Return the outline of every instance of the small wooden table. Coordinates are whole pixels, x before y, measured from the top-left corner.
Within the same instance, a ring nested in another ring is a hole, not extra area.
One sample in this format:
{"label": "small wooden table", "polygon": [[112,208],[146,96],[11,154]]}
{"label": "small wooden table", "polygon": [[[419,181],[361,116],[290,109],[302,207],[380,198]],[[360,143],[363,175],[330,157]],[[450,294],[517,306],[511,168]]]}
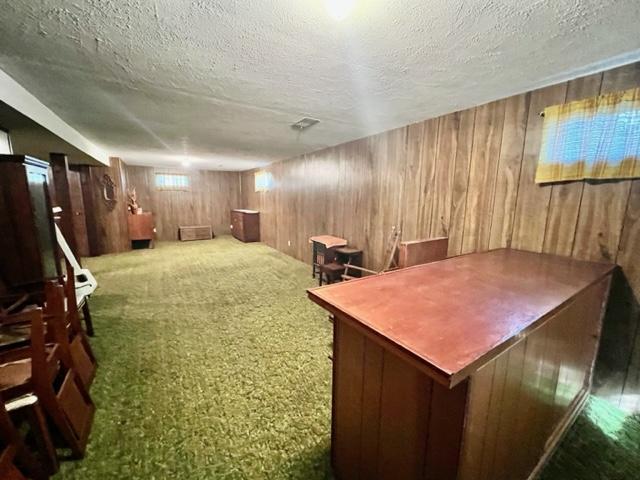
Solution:
{"label": "small wooden table", "polygon": [[504,249],[485,253],[471,254],[308,290],[309,297],[334,315],[332,422],[332,464],[337,479],[520,480],[534,476],[587,400],[613,265],[585,262],[562,257]]}
{"label": "small wooden table", "polygon": [[312,245],[312,278],[315,278],[316,272],[319,272],[319,266],[323,264],[332,262],[334,259],[335,248],[347,246],[347,240],[330,235],[310,236],[309,241]]}

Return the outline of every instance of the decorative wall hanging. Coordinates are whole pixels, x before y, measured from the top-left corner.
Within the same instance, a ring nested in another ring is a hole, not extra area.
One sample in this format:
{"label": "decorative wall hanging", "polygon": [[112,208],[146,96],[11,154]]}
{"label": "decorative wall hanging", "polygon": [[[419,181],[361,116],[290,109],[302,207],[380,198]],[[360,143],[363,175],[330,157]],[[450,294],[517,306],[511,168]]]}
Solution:
{"label": "decorative wall hanging", "polygon": [[117,187],[113,180],[108,174],[104,174],[101,180],[102,189],[103,195],[103,199],[109,210],[112,210],[115,206],[117,202]]}
{"label": "decorative wall hanging", "polygon": [[535,179],[536,183],[541,183],[588,179],[616,179],[640,177],[640,88],[634,89],[549,107],[544,110],[544,119],[541,150]]}

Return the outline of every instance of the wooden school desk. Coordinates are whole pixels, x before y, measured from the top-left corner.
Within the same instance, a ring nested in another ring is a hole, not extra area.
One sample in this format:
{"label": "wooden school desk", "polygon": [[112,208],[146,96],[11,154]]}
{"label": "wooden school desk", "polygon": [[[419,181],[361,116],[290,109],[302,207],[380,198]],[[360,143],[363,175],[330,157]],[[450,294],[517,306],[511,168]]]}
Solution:
{"label": "wooden school desk", "polygon": [[505,249],[454,258],[309,290],[309,297],[334,315],[332,426],[332,463],[336,477],[343,480],[408,479],[474,480],[527,479],[539,469],[588,397],[613,265],[583,262],[561,257]]}

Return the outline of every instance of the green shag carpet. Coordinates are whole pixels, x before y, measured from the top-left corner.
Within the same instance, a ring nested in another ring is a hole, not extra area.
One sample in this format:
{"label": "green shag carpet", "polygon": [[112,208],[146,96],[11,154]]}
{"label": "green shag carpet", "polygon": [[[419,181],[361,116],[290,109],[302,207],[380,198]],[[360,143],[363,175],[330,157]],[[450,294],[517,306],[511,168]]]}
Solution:
{"label": "green shag carpet", "polygon": [[540,476],[538,480],[634,480],[640,478],[640,415],[629,416],[607,401],[592,396],[589,402],[568,433]]}
{"label": "green shag carpet", "polygon": [[[243,244],[227,236],[209,241],[186,243],[160,243],[155,250],[140,250],[85,260],[101,285],[90,301],[97,335],[91,341],[100,364],[91,392],[98,408],[85,460],[64,463],[56,479],[72,480],[139,479],[285,479],[318,480],[331,478],[329,464],[330,430],[331,363],[329,359],[331,327],[324,312],[306,299],[305,288],[315,285],[308,266],[261,244]],[[637,479],[640,471],[640,421],[625,417],[605,402],[593,399],[541,477],[545,480]]]}

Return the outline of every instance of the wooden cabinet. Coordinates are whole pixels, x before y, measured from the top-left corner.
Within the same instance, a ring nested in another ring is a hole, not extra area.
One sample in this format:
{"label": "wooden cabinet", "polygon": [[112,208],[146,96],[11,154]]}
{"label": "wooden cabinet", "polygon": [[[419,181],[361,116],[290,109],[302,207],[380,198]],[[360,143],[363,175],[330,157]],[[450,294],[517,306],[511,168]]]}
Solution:
{"label": "wooden cabinet", "polygon": [[144,241],[148,242],[150,248],[153,246],[154,232],[154,227],[153,216],[151,212],[144,212],[139,214],[129,214],[128,218],[129,238],[131,242]]}
{"label": "wooden cabinet", "polygon": [[245,242],[256,242],[260,241],[260,220],[258,211],[242,209],[235,209],[231,211],[231,231],[233,236],[239,240]]}
{"label": "wooden cabinet", "polygon": [[309,297],[334,316],[332,422],[332,463],[336,479],[526,480],[538,472],[588,398],[613,265],[585,262],[555,256],[511,250],[500,250],[464,256],[309,290]]}
{"label": "wooden cabinet", "polygon": [[48,163],[31,157],[18,155],[0,155],[0,275],[5,286],[12,290],[40,291],[45,279],[60,278],[61,272],[48,183]]}

